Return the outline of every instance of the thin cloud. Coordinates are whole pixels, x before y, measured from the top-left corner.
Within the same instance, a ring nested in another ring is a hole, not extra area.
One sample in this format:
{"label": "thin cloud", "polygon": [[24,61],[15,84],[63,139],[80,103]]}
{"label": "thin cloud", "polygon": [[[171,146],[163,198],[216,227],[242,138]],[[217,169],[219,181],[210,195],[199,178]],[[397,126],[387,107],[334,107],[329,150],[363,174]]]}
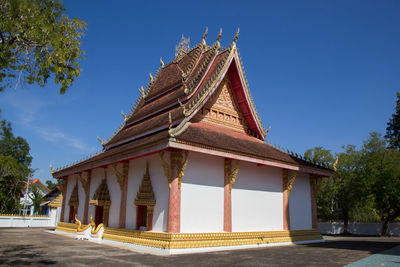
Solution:
{"label": "thin cloud", "polygon": [[61,143],[65,144],[70,147],[75,149],[79,152],[81,152],[86,153],[95,151],[97,149],[93,146],[89,146],[84,143],[80,139],[72,137],[56,129],[51,129],[39,127],[35,126],[30,127],[41,137],[47,141],[55,144],[59,144]]}
{"label": "thin cloud", "polygon": [[6,92],[4,99],[8,106],[15,110],[16,117],[18,123],[31,130],[43,139],[51,143],[65,145],[72,148],[79,153],[90,153],[96,151],[96,147],[86,145],[83,141],[59,130],[52,127],[47,127],[39,126],[38,123],[43,123],[43,116],[47,113],[42,111],[50,104],[38,98],[28,91],[22,90],[16,90],[14,91]]}

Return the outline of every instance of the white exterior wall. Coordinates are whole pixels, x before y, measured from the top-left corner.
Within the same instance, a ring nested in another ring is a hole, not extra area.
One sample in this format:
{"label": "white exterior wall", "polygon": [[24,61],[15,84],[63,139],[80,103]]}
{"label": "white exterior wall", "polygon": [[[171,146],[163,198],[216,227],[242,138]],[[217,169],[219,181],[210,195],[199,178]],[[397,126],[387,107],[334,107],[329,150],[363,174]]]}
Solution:
{"label": "white exterior wall", "polygon": [[289,196],[289,202],[290,224],[290,229],[295,230],[312,229],[311,205],[310,184],[309,179],[309,175],[305,173],[298,173]]}
{"label": "white exterior wall", "polygon": [[[117,228],[118,228],[120,211],[121,190],[119,184],[115,175],[112,167],[110,165],[107,169],[107,184],[109,192],[111,202],[110,211],[109,209],[108,227]],[[122,168],[118,168],[119,171],[122,171]],[[116,167],[120,167],[122,166],[118,166]]]}
{"label": "white exterior wall", "polygon": [[282,181],[282,170],[279,168],[264,166],[260,167],[252,163],[240,162],[239,172],[236,178],[236,182],[233,186],[232,191],[232,232],[283,230],[283,204]]}
{"label": "white exterior wall", "polygon": [[196,232],[223,232],[224,183],[224,158],[218,157],[193,152],[190,152],[188,164],[181,185],[181,233]]}
{"label": "white exterior wall", "polygon": [[[90,192],[90,196],[89,201],[92,200],[95,193],[97,189],[104,177],[104,169],[100,168],[96,169],[93,169],[91,175]],[[92,216],[94,221],[95,217],[95,208],[94,206],[89,204],[88,213],[88,221],[91,215]]]}
{"label": "white exterior wall", "polygon": [[[78,195],[79,201],[78,212],[77,216],[80,221],[84,224],[86,222],[83,222],[84,213],[85,203],[85,192],[84,190],[81,182],[78,175],[75,175],[78,185]],[[86,178],[85,175],[84,178]]]}
{"label": "white exterior wall", "polygon": [[[129,161],[128,189],[127,194],[126,229],[136,229],[136,206],[133,204],[146,170],[146,161],[149,161],[149,173],[156,202],[156,206],[154,207],[152,231],[163,232],[167,232],[168,213],[169,191],[168,183],[164,175],[164,173],[158,154],[154,154],[147,157],[137,159]],[[164,155],[165,160],[169,163],[169,159],[170,153],[166,152]]]}
{"label": "white exterior wall", "polygon": [[76,183],[76,179],[75,175],[71,175],[66,179],[68,179],[66,192],[65,207],[64,218],[64,222],[68,222],[69,216],[69,211],[70,211],[69,207],[69,203],[70,197],[74,188]]}

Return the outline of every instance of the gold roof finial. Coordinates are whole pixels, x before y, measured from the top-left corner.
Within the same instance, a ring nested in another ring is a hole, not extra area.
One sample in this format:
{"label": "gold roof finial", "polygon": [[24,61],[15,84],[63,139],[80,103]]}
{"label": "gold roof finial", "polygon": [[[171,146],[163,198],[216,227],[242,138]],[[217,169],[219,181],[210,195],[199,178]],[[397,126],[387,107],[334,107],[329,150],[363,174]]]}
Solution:
{"label": "gold roof finial", "polygon": [[96,138],[100,141],[101,145],[104,145],[104,141],[99,137]]}
{"label": "gold roof finial", "polygon": [[[141,88],[139,90],[141,94],[142,98],[145,98],[145,91],[142,85]],[[151,77],[151,74],[150,75]]]}
{"label": "gold roof finial", "polygon": [[170,137],[174,137],[173,133],[172,132],[172,119],[171,112],[169,112],[169,116],[168,127],[169,131],[168,129],[168,133]]}
{"label": "gold roof finial", "polygon": [[220,28],[219,34],[218,34],[217,39],[218,43],[220,41],[222,34],[222,28]]}
{"label": "gold roof finial", "polygon": [[161,68],[165,67],[164,66],[164,63],[162,59],[163,58],[160,58]]}
{"label": "gold roof finial", "polygon": [[203,45],[207,45],[206,44],[205,38],[206,40],[208,33],[208,27],[206,27],[206,29],[203,35],[202,41]]}
{"label": "gold roof finial", "polygon": [[121,111],[121,115],[123,116],[125,122],[127,120],[127,116]]}
{"label": "gold roof finial", "polygon": [[183,105],[179,99],[178,98],[178,102],[180,106],[183,110],[184,115],[186,113],[186,109],[184,105]]}
{"label": "gold roof finial", "polygon": [[271,129],[271,127],[270,125],[266,131],[265,129],[265,137],[266,137]]}
{"label": "gold roof finial", "polygon": [[339,157],[337,157],[333,165],[334,172],[335,171],[337,171],[337,168]]}
{"label": "gold roof finial", "polygon": [[183,79],[186,79],[186,74],[178,64],[176,65],[181,73]]}
{"label": "gold roof finial", "polygon": [[149,73],[151,83],[152,81],[153,83],[153,77],[151,73]]}
{"label": "gold roof finial", "polygon": [[51,163],[50,165],[51,173],[53,174],[54,173],[54,169]]}
{"label": "gold roof finial", "polygon": [[233,39],[233,43],[237,43],[236,42],[238,39],[240,29],[238,28],[237,32],[234,37]]}

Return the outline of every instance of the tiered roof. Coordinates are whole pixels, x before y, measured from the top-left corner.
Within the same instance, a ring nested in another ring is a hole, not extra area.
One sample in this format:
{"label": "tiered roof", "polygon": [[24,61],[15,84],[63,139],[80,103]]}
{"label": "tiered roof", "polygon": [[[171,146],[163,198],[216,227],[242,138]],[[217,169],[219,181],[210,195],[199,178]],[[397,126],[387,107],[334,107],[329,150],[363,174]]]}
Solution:
{"label": "tiered roof", "polygon": [[[320,166],[283,151],[263,142],[268,131],[264,129],[249,91],[247,82],[236,45],[237,33],[232,44],[224,49],[220,46],[221,33],[217,36],[217,41],[209,47],[206,42],[207,31],[201,42],[191,49],[187,46],[187,41],[183,38],[173,61],[165,65],[161,60],[161,68],[154,77],[150,73],[150,83],[141,91],[141,95],[127,116],[123,114],[124,121],[111,137],[104,142],[100,139],[104,150],[94,156],[77,163],[54,171],[53,175],[59,178],[70,174],[132,158],[138,157],[144,154],[153,153],[169,147],[176,147],[176,143],[193,147],[204,148],[280,163],[288,164],[292,166],[304,166],[324,171],[329,177],[332,171],[326,166]],[[229,105],[223,106],[226,101]]]}

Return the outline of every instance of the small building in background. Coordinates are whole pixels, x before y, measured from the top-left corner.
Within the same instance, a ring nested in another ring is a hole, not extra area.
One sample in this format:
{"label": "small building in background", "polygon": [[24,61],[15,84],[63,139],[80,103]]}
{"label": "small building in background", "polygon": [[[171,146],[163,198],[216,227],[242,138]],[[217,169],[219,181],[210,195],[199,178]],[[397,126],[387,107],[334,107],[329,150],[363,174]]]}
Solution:
{"label": "small building in background", "polygon": [[41,215],[45,215],[49,216],[51,220],[50,223],[51,226],[57,226],[57,225],[60,220],[62,205],[62,200],[63,198],[62,193],[59,186],[56,186],[55,188],[45,195],[44,200],[41,204]]}
{"label": "small building in background", "polygon": [[22,190],[21,195],[20,201],[21,209],[19,210],[19,214],[22,215],[31,215],[40,214],[40,210],[35,210],[33,203],[33,201],[35,198],[34,190],[37,190],[38,195],[42,198],[46,196],[46,194],[50,192],[50,189],[45,186],[39,179],[33,179],[29,181],[29,186],[27,191],[26,187]]}

